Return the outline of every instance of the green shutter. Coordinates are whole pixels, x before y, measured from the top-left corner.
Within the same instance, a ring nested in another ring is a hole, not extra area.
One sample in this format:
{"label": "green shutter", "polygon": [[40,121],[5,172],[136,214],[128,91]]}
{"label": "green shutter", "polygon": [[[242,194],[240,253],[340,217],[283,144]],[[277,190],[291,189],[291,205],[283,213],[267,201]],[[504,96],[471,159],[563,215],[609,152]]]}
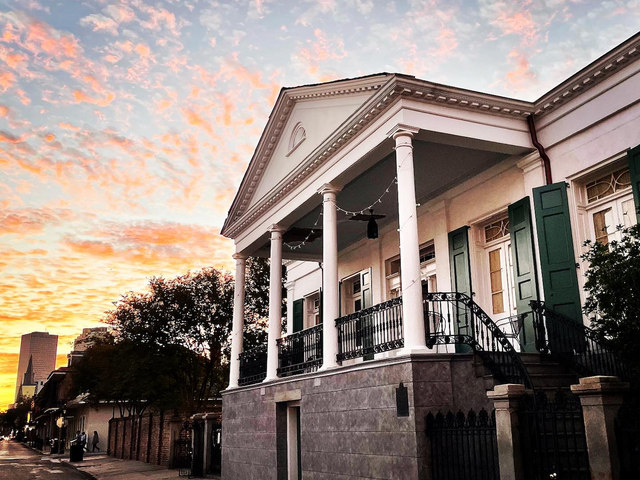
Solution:
{"label": "green shutter", "polygon": [[[472,297],[472,291],[470,261],[468,235],[468,225],[448,233],[449,241],[449,248],[452,290],[456,292],[460,292]],[[458,312],[459,317],[454,325],[454,332],[457,334],[472,334],[468,329],[470,326],[467,321],[465,308],[460,308]],[[456,352],[461,353],[471,352],[471,348],[466,345],[456,345]]]}
{"label": "green shutter", "polygon": [[633,193],[636,208],[637,222],[640,223],[640,146],[638,146],[628,151],[627,155],[628,159]]}
{"label": "green shutter", "polygon": [[521,336],[521,344],[524,351],[535,351],[535,340],[533,326],[533,320],[529,303],[533,300],[539,300],[538,292],[537,277],[532,228],[530,199],[528,196],[508,206],[508,211],[512,261],[517,311],[519,315],[529,312],[529,314],[525,319]]}
{"label": "green shutter", "polygon": [[555,311],[582,323],[581,304],[580,299],[567,196],[567,185],[563,182],[553,184],[533,189],[534,203],[539,248],[540,252],[540,264],[546,305]]}
{"label": "green shutter", "polygon": [[293,302],[293,332],[297,332],[303,330],[304,326],[304,299],[300,299]]}

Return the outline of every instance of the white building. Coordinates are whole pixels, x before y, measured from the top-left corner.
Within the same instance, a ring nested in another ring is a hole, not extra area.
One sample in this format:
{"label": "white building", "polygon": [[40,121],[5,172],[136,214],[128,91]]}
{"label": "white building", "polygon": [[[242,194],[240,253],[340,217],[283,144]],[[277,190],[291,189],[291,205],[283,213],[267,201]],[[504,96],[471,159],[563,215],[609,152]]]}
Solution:
{"label": "white building", "polygon": [[[325,478],[426,478],[429,461],[420,446],[425,412],[434,408],[474,408],[486,405],[485,388],[474,373],[472,350],[492,372],[495,382],[523,383],[530,388],[541,380],[524,365],[533,359],[518,352],[550,353],[559,345],[548,322],[586,322],[581,313],[585,265],[579,260],[585,240],[611,241],[621,235],[615,226],[636,224],[640,193],[640,37],[634,36],[532,103],[433,83],[405,75],[386,73],[282,90],[231,207],[222,233],[236,242],[236,288],[230,386],[223,398],[223,478]],[[245,259],[249,256],[271,257],[271,285],[281,284],[281,261],[287,260],[287,334],[280,329],[280,287],[271,289],[268,345],[260,351],[242,352]],[[395,391],[408,386],[408,420],[401,419]],[[368,240],[371,208],[377,216],[378,238]],[[535,319],[548,329],[534,330]],[[401,477],[391,476],[400,469],[408,474]]]}

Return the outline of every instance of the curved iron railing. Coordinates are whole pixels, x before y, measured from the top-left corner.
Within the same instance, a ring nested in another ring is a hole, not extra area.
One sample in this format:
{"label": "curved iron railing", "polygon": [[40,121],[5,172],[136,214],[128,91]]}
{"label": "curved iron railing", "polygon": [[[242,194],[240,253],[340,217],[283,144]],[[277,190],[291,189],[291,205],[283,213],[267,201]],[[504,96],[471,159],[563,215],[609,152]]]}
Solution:
{"label": "curved iron railing", "polygon": [[293,333],[277,340],[278,350],[278,368],[277,372],[279,376],[287,376],[316,371],[322,365],[323,359],[323,347],[322,324]]}
{"label": "curved iron railing", "polygon": [[337,360],[341,361],[370,355],[404,347],[402,309],[402,298],[398,297],[357,312],[341,317],[335,320],[338,331],[338,349]]}
{"label": "curved iron railing", "polygon": [[531,301],[530,305],[532,309],[536,349],[542,354],[552,355],[560,361],[566,364],[581,376],[603,375],[616,376],[623,381],[631,380],[628,370],[620,359],[597,335],[595,331],[572,319],[549,308],[541,301]]}
{"label": "curved iron railing", "polygon": [[265,344],[252,349],[244,351],[239,354],[239,365],[240,371],[238,385],[243,386],[258,383],[266,378],[267,356],[267,345]]}
{"label": "curved iron railing", "polygon": [[452,344],[467,345],[478,355],[499,383],[515,383],[524,384],[526,388],[532,388],[532,383],[528,372],[522,360],[505,334],[481,308],[466,294],[458,292],[434,292],[426,293],[423,302],[425,314],[425,332],[427,346],[431,348],[437,344]]}

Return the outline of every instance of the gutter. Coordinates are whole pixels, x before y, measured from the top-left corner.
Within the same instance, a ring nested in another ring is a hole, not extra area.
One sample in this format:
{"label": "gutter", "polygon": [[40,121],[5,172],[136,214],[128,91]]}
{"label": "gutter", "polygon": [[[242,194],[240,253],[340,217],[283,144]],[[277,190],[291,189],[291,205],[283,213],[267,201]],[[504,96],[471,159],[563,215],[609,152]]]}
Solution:
{"label": "gutter", "polygon": [[547,154],[543,145],[539,142],[534,121],[533,114],[527,115],[527,122],[532,143],[538,151],[542,161],[544,169],[545,176],[545,180],[547,185],[553,183],[551,171],[550,160]]}

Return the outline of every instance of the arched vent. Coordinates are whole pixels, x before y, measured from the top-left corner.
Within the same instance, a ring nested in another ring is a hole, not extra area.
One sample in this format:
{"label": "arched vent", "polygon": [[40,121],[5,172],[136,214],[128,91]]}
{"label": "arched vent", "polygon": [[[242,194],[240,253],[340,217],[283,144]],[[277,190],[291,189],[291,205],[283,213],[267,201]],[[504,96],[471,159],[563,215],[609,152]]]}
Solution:
{"label": "arched vent", "polygon": [[289,145],[289,151],[287,156],[291,154],[306,138],[306,132],[300,121],[299,121],[294,128],[291,135]]}

